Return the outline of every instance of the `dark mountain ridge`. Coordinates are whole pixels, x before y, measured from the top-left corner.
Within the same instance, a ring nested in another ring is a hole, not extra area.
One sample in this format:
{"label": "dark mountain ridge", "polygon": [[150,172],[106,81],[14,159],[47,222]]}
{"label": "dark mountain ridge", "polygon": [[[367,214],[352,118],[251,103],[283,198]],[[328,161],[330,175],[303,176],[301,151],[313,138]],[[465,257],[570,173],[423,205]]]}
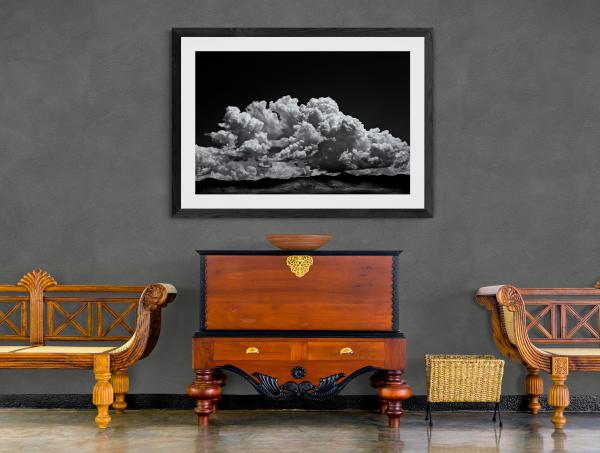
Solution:
{"label": "dark mountain ridge", "polygon": [[355,176],[347,173],[343,173],[337,176],[329,176],[323,175],[319,176],[284,179],[265,178],[254,181],[249,180],[239,181],[227,181],[208,178],[196,182],[196,194],[410,194],[410,175],[382,176],[384,175],[372,176],[367,175]]}

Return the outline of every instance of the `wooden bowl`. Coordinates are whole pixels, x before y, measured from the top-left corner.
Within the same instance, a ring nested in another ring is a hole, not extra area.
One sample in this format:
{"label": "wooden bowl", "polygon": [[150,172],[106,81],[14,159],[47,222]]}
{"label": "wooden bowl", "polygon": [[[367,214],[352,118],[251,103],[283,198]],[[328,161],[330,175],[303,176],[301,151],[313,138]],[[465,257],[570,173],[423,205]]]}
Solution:
{"label": "wooden bowl", "polygon": [[271,234],[266,236],[266,239],[273,245],[282,250],[302,251],[317,250],[328,242],[332,237],[331,235],[313,234]]}

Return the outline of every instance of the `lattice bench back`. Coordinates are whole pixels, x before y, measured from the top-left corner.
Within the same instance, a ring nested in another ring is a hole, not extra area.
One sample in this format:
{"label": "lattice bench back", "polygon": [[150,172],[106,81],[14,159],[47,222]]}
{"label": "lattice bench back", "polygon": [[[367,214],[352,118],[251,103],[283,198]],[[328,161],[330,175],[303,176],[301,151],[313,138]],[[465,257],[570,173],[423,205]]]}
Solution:
{"label": "lattice bench back", "polygon": [[134,334],[137,305],[145,286],[83,285],[59,285],[49,273],[37,269],[25,275],[16,285],[0,285],[0,340],[13,343],[28,341],[32,345],[42,345],[47,341],[100,341],[107,342],[126,341]]}
{"label": "lattice bench back", "polygon": [[519,291],[524,300],[527,323],[527,331],[532,342],[539,344],[582,344],[587,343],[600,344],[600,289],[584,288],[520,288]]}

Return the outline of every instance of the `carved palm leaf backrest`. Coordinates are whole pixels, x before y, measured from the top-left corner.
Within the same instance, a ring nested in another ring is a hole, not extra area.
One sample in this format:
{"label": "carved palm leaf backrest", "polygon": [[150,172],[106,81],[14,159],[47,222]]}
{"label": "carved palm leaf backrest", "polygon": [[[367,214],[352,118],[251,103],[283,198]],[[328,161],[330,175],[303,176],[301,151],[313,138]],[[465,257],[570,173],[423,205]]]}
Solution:
{"label": "carved palm leaf backrest", "polygon": [[578,289],[563,288],[559,289],[520,289],[525,305],[525,313],[528,335],[533,343],[544,344],[600,343],[600,290],[584,288]]}
{"label": "carved palm leaf backrest", "polygon": [[75,285],[59,285],[49,273],[37,269],[25,275],[16,285],[0,285],[0,340],[30,340],[31,345],[40,345],[47,341],[126,341],[134,334],[137,305],[143,286]]}
{"label": "carved palm leaf backrest", "polygon": [[56,285],[56,282],[50,274],[40,269],[36,269],[23,276],[18,283],[18,286],[26,288],[29,293],[29,321],[30,331],[29,329],[30,343],[33,345],[40,345],[44,343],[44,332],[43,328],[44,308],[44,291],[48,288]]}

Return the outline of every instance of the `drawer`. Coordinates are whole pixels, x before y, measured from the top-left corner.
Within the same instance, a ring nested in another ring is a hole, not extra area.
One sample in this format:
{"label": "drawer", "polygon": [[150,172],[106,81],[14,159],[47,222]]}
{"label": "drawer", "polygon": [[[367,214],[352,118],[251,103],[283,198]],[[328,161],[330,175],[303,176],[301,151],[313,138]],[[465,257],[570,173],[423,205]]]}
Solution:
{"label": "drawer", "polygon": [[322,341],[317,342],[309,341],[307,346],[308,360],[382,360],[384,357],[385,346],[383,341],[355,341],[351,340],[347,341]]}
{"label": "drawer", "polygon": [[214,360],[218,361],[227,360],[291,360],[292,343],[280,342],[250,341],[240,341],[238,342],[214,342]]}

